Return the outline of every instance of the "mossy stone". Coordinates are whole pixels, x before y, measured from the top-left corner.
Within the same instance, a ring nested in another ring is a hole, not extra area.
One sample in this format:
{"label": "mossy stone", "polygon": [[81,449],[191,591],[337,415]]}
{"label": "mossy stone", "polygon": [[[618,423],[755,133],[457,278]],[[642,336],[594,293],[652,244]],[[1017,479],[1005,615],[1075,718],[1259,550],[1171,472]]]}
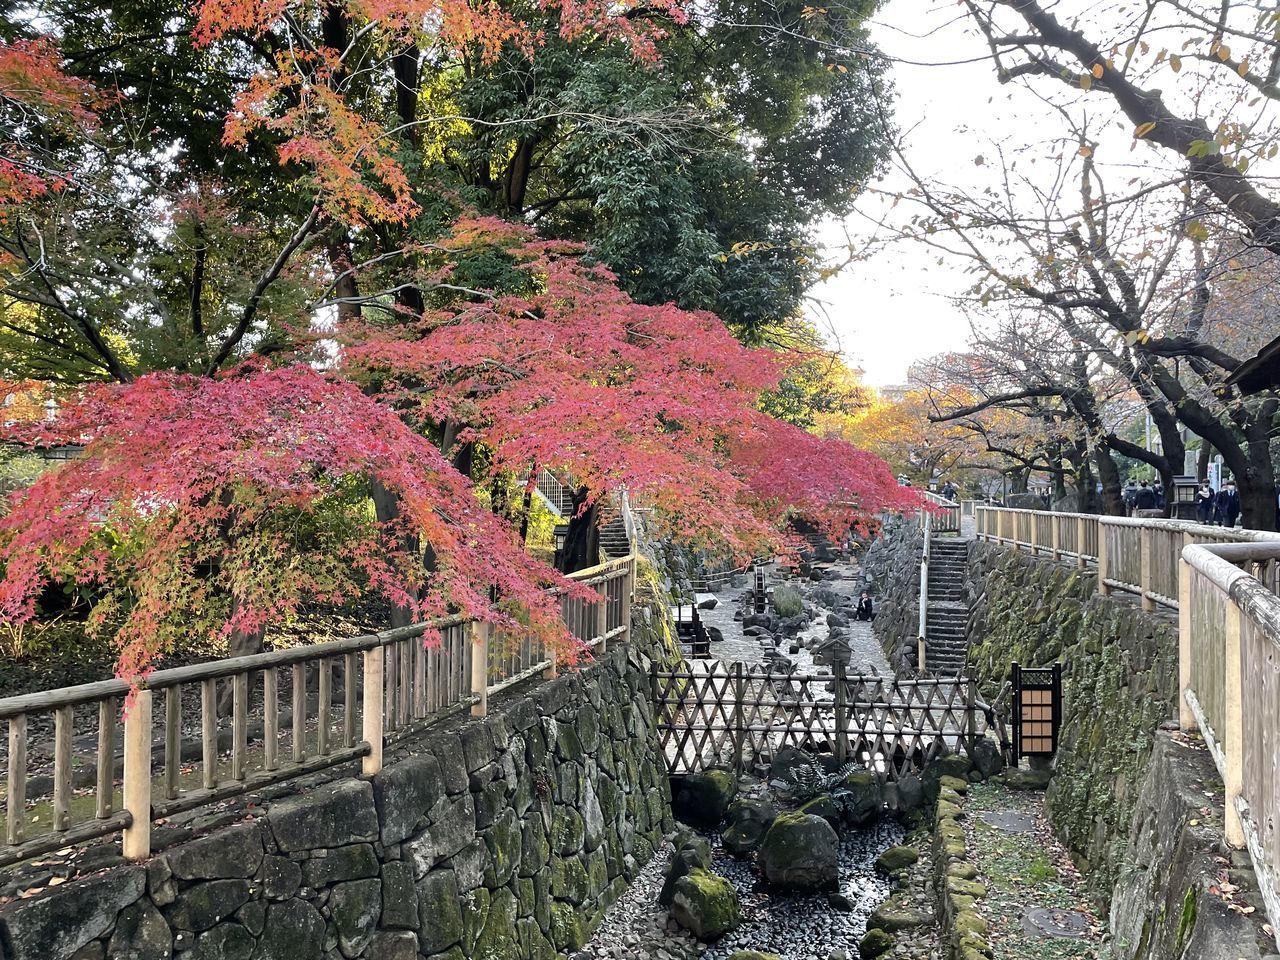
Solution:
{"label": "mossy stone", "polygon": [[582,949],[586,942],[588,934],[586,924],[576,908],[567,903],[556,901],[551,906],[550,934],[553,944],[558,951],[574,951]]}
{"label": "mossy stone", "polygon": [[753,950],[737,950],[730,954],[728,960],[781,960],[777,954]]}
{"label": "mossy stone", "polygon": [[947,775],[939,777],[939,787],[949,789],[961,795],[966,795],[969,788],[969,782],[963,778]]}
{"label": "mossy stone", "polygon": [[564,807],[558,807],[552,822],[550,840],[552,848],[555,852],[565,856],[576,854],[583,849],[585,837],[585,822],[581,814],[574,810]]}
{"label": "mossy stone", "polygon": [[729,881],[699,867],[692,870],[677,881],[671,908],[675,920],[700,940],[709,941],[716,940],[740,924],[739,902],[736,890]]}
{"label": "mossy stone", "polygon": [[952,877],[947,878],[947,888],[950,893],[982,898],[986,896],[988,889],[980,882]]}
{"label": "mossy stone", "polygon": [[504,888],[494,892],[486,921],[475,942],[471,955],[471,960],[522,960],[522,951],[516,935],[517,902],[510,890]]}
{"label": "mossy stone", "polygon": [[915,864],[919,858],[918,851],[914,847],[902,845],[888,848],[877,858],[876,863],[877,868],[886,873],[891,874]]}
{"label": "mossy stone", "polygon": [[891,900],[877,907],[868,921],[868,928],[881,929],[890,932],[912,929],[930,923],[931,917],[923,912],[903,907]]}
{"label": "mossy stone", "polygon": [[948,819],[955,820],[960,819],[963,814],[962,808],[956,804],[943,799],[939,799],[936,809],[936,819],[940,821]]}
{"label": "mossy stone", "polygon": [[891,934],[881,929],[870,929],[859,942],[858,948],[860,957],[866,960],[882,956],[893,948],[895,940]]}
{"label": "mossy stone", "polygon": [[957,912],[952,922],[952,928],[962,935],[969,934],[977,936],[984,936],[988,931],[988,925],[986,920],[974,910],[962,910]]}

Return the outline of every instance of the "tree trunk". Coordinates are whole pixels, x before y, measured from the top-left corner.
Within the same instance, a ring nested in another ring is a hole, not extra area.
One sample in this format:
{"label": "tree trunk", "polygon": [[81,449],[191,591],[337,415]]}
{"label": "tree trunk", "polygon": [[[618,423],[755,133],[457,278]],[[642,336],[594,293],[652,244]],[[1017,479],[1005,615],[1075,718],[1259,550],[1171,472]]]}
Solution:
{"label": "tree trunk", "polygon": [[578,488],[572,492],[572,505],[565,542],[561,557],[561,571],[568,574],[597,565],[599,556],[599,530],[598,526],[599,508],[598,500],[585,510],[581,509],[588,496],[586,488]]}
{"label": "tree trunk", "polygon": [[[399,495],[388,489],[375,479],[371,485],[371,495],[374,505],[376,518],[379,523],[393,522],[399,519],[402,513]],[[394,628],[410,625],[413,620],[412,611],[406,607],[392,607],[390,627]],[[395,545],[397,549],[413,552],[419,548],[417,538],[411,535],[405,535],[401,542]]]}
{"label": "tree trunk", "polygon": [[1108,515],[1119,516],[1124,514],[1124,509],[1119,471],[1111,454],[1110,448],[1100,446],[1095,449],[1095,461],[1103,488],[1099,506],[1100,512]]}

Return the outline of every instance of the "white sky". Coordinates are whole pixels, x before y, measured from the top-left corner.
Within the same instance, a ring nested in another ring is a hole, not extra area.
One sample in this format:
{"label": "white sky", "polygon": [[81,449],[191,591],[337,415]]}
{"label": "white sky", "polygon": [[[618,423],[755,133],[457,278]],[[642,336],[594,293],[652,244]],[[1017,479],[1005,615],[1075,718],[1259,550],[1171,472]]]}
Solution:
{"label": "white sky", "polygon": [[[973,160],[994,142],[1025,141],[1025,128],[1018,122],[1015,104],[1027,94],[998,84],[983,41],[969,32],[959,6],[927,0],[890,0],[876,18],[871,35],[881,50],[896,58],[930,64],[946,64],[977,59],[974,63],[934,66],[894,63],[890,71],[897,93],[895,115],[900,130],[907,134],[907,156],[921,175],[941,174],[947,181],[979,180]],[[957,264],[938,265],[937,256],[914,244],[902,243],[863,262],[856,262],[811,292],[825,307],[827,316],[818,320],[829,325],[847,359],[866,370],[866,382],[875,385],[903,382],[910,362],[964,346],[969,332],[968,321],[949,298],[963,292],[971,281]],[[846,232],[856,243],[875,234],[871,220],[884,209],[880,198],[866,194],[859,202],[859,212],[844,222],[825,225],[819,239],[833,248],[846,247]],[[891,173],[876,186],[887,189],[902,187],[902,178]],[[1035,102],[1023,100],[1027,116],[1036,117]]]}

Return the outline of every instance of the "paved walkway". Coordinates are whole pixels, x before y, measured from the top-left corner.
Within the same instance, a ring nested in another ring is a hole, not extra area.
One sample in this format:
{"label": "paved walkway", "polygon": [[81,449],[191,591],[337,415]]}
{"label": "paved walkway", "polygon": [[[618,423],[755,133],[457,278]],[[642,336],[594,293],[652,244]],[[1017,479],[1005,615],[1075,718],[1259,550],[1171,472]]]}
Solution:
{"label": "paved walkway", "polygon": [[1043,793],[1010,790],[999,783],[972,784],[964,808],[967,845],[987,894],[976,906],[990,926],[989,941],[997,960],[1070,960],[1101,957],[1103,926],[1088,902],[1083,881],[1064,847],[1055,839],[1044,813]]}

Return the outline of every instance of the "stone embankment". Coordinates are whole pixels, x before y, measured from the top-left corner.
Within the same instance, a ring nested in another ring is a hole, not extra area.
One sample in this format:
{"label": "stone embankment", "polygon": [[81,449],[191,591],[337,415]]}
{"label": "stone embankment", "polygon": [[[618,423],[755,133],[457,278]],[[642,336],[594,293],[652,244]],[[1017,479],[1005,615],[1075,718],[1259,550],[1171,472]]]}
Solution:
{"label": "stone embankment", "polygon": [[646,671],[619,646],[591,668],[545,682],[493,709],[492,715],[433,732],[374,777],[292,785],[297,793],[243,812],[243,819],[168,849],[144,865],[123,864],[0,907],[0,956],[7,960],[163,960],[180,951],[184,960],[317,960],[325,958],[384,960],[530,960],[580,948],[607,908],[651,859],[671,825],[665,765],[656,750]]}
{"label": "stone embankment", "polygon": [[1064,843],[1083,876],[1091,900],[1110,927],[1115,960],[1215,960],[1269,956],[1275,953],[1247,856],[1225,849],[1220,824],[1223,786],[1199,739],[1172,734],[1177,692],[1177,625],[1170,616],[1142,611],[1129,597],[1097,595],[1095,573],[977,542],[970,551],[968,587],[972,612],[969,657],[984,698],[991,703],[1007,680],[1012,662],[1031,667],[1063,664],[1063,708],[1059,744],[1045,798],[1045,810],[1056,836]]}

